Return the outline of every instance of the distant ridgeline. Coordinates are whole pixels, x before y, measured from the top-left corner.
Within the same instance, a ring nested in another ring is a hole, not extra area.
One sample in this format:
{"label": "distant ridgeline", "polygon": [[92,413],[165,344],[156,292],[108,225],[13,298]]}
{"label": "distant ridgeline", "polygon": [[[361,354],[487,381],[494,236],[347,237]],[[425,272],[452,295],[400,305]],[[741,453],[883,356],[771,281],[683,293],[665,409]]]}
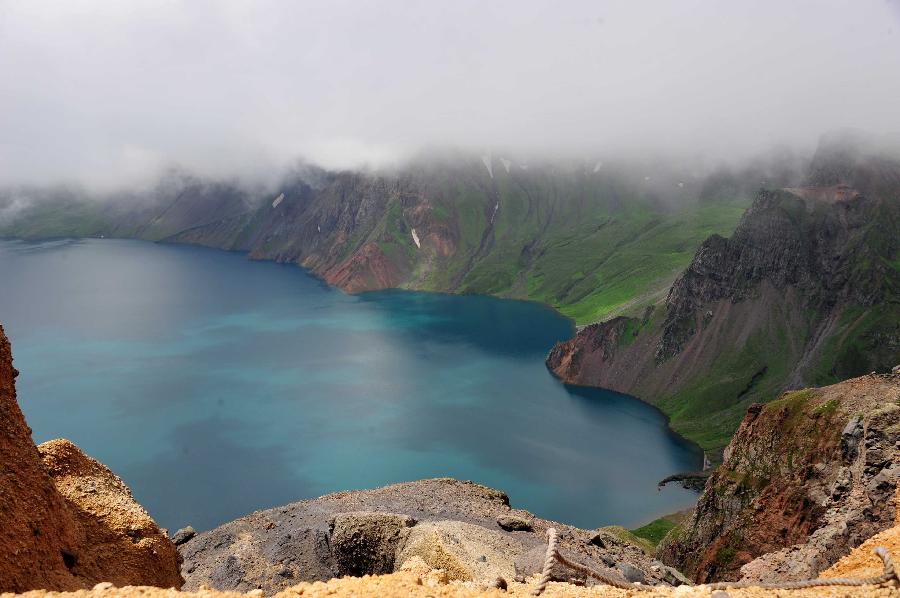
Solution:
{"label": "distant ridgeline", "polygon": [[548,367],[565,382],[602,386],[649,399],[670,416],[673,428],[710,450],[725,446],[750,404],[771,399],[783,390],[826,384],[872,371],[887,372],[900,360],[900,161],[869,155],[847,144],[821,146],[809,169],[804,186],[760,192],[729,239],[714,234],[701,245],[689,267],[674,282],[663,304],[650,307],[639,317],[618,317],[581,329],[575,339],[555,346],[547,360]]}
{"label": "distant ridgeline", "polygon": [[394,172],[331,172],[303,166],[268,193],[248,191],[245,186],[172,174],[150,191],[97,198],[69,190],[19,189],[0,191],[0,235],[30,239],[67,236],[115,236],[200,245],[249,253],[252,258],[299,264],[349,293],[393,287],[531,299],[552,305],[581,325],[599,321],[552,350],[547,366],[566,382],[607,387],[652,401],[671,417],[673,428],[709,450],[724,447],[749,404],[776,396],[780,390],[830,382],[900,363],[900,262],[898,258],[900,163],[865,151],[846,138],[827,138],[807,169],[784,153],[739,169],[722,169],[701,176],[668,162],[552,162],[523,164],[500,156],[444,155],[418,160]]}
{"label": "distant ridgeline", "polygon": [[390,288],[485,294],[540,301],[585,324],[619,313],[639,314],[644,306],[661,301],[677,274],[688,265],[696,248],[709,234],[730,234],[761,184],[783,186],[796,182],[796,160],[779,158],[737,170],[721,170],[709,175],[691,175],[691,169],[666,163],[555,162],[522,164],[500,157],[454,154],[421,159],[390,173],[328,172],[312,167],[301,168],[267,193],[253,192],[236,183],[203,181],[186,175],[170,175],[150,191],[97,198],[79,192],[35,189],[0,190],[0,236],[38,239],[52,237],[123,237],[193,244],[247,252],[254,258],[298,263],[332,284],[350,292]]}

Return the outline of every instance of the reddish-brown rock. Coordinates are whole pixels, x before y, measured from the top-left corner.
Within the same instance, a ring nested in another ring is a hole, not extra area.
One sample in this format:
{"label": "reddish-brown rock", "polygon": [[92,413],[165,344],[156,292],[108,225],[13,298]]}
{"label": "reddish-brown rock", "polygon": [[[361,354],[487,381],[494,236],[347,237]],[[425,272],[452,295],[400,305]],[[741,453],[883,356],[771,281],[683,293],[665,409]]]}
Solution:
{"label": "reddish-brown rock", "polygon": [[24,591],[32,589],[72,590],[91,587],[99,582],[110,581],[117,585],[153,585],[161,587],[180,587],[179,558],[174,546],[143,509],[134,500],[125,484],[104,466],[83,454],[76,446],[66,440],[55,440],[36,447],[16,400],[15,375],[9,343],[0,326],[0,487],[0,591]]}
{"label": "reddish-brown rock", "polygon": [[825,387],[785,393],[778,401],[751,407],[726,450],[723,463],[710,478],[691,518],[667,536],[659,548],[661,560],[684,571],[698,583],[721,580],[778,581],[813,578],[868,538],[894,524],[897,509],[896,496],[900,474],[900,374],[872,374]]}

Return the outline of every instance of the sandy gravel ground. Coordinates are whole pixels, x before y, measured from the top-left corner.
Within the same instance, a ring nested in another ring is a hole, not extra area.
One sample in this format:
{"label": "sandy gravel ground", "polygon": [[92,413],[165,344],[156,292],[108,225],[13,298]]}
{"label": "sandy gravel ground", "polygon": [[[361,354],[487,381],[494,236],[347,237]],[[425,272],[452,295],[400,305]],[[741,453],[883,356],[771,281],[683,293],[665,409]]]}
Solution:
{"label": "sandy gravel ground", "polygon": [[[383,576],[350,577],[322,582],[300,584],[277,594],[275,598],[357,598],[373,596],[388,598],[412,597],[421,598],[530,597],[535,578],[519,583],[509,580],[507,591],[471,584],[449,582],[444,571],[430,570],[422,561],[406,570]],[[747,598],[772,597],[807,598],[900,598],[900,586],[823,587],[801,590],[770,590],[751,588],[712,592],[705,586],[669,588],[647,591],[622,590],[605,586],[581,587],[565,583],[550,583],[543,595],[547,598]],[[261,590],[246,594],[214,591],[204,588],[192,593],[149,587],[104,587],[110,584],[99,584],[98,589],[69,592],[30,591],[24,594],[0,594],[2,598],[261,598]],[[900,525],[875,536],[823,573],[822,577],[866,577],[878,575],[882,572],[881,562],[872,552],[876,546],[884,546],[891,554],[900,556]]]}

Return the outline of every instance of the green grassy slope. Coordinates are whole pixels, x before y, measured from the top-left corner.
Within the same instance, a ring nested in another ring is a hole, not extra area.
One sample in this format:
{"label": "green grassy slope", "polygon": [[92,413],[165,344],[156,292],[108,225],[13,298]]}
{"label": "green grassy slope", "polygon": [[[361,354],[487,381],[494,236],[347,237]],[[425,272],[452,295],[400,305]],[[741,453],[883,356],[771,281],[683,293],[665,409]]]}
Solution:
{"label": "green grassy slope", "polygon": [[746,206],[746,202],[734,201],[726,204],[708,205],[673,213],[665,213],[637,207],[627,209],[617,214],[598,214],[594,220],[576,221],[575,226],[560,226],[546,231],[530,250],[537,256],[528,261],[517,256],[523,243],[512,241],[480,262],[465,278],[463,290],[536,300],[551,305],[581,325],[623,313],[636,313],[647,304],[662,299],[672,281],[689,263],[701,241],[712,233],[731,234]]}
{"label": "green grassy slope", "polygon": [[[0,222],[0,235],[24,238],[114,236],[183,242],[250,251],[255,258],[302,262],[323,276],[367,246],[376,247],[397,286],[420,290],[485,294],[538,301],[552,306],[581,325],[622,313],[636,314],[648,304],[658,302],[704,238],[714,233],[730,235],[752,196],[736,187],[733,176],[712,200],[708,181],[696,180],[686,186],[672,171],[631,164],[607,167],[598,173],[580,164],[545,164],[507,170],[495,159],[492,178],[479,158],[455,156],[448,160],[418,163],[390,176],[324,172],[314,188],[300,180],[284,182],[285,199],[277,211],[264,196],[250,201],[245,190],[223,183],[205,183],[189,178],[182,181],[164,181],[149,200],[97,202],[80,194],[36,201],[14,219]],[[449,254],[414,247],[411,229],[443,239],[452,249]],[[363,289],[374,280],[364,263],[357,269]],[[651,182],[644,172],[656,174]]]}

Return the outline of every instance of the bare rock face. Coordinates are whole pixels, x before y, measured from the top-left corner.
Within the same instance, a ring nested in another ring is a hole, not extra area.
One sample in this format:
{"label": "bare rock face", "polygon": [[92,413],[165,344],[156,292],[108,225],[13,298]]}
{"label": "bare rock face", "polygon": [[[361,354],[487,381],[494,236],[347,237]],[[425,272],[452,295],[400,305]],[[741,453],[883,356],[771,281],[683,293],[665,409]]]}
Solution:
{"label": "bare rock face", "polygon": [[[536,518],[529,513],[510,508],[507,494],[470,482],[443,478],[397,484],[364,491],[342,492],[255,513],[200,534],[178,547],[184,558],[185,590],[194,591],[206,584],[217,590],[251,591],[259,588],[269,595],[303,581],[323,581],[344,575],[362,575],[413,567],[416,563],[431,568],[441,568],[450,579],[490,584],[500,577],[511,581],[515,576],[539,574],[547,546],[547,529],[554,526],[558,531],[560,549],[570,558],[621,579],[625,577],[615,568],[623,562],[641,573],[650,584],[667,583],[667,573],[637,547],[621,544],[601,547],[591,543],[592,532]],[[531,530],[504,530],[497,522],[506,517],[516,517],[531,524]],[[568,579],[578,574],[559,566],[559,579]]]}
{"label": "bare rock face", "polygon": [[117,585],[153,585],[163,587],[180,587],[182,582],[178,569],[178,555],[174,547],[141,507],[136,504],[123,482],[102,465],[86,456],[69,441],[55,440],[36,447],[31,438],[31,433],[17,404],[10,346],[0,326],[0,465],[0,591],[20,592],[35,589],[72,590],[92,587],[99,582],[111,581]]}
{"label": "bare rock face", "polygon": [[398,550],[408,537],[410,527],[415,524],[415,520],[408,516],[389,513],[365,512],[338,513],[331,523],[330,543],[340,575],[385,574],[393,571]]}
{"label": "bare rock face", "polygon": [[744,579],[755,581],[811,579],[874,534],[893,525],[897,506],[895,497],[900,477],[900,375],[867,375],[827,387],[785,393],[778,401],[751,407],[725,453],[724,463],[710,478],[691,519],[668,535],[659,549],[662,560],[688,573],[697,582]]}
{"label": "bare rock face", "polygon": [[68,512],[67,505],[44,468],[39,454],[31,438],[31,433],[17,404],[14,380],[18,372],[13,368],[9,342],[0,328],[0,462],[2,466],[0,501],[0,587],[5,591],[24,591],[37,588],[70,589],[89,587],[89,583],[79,583],[70,568],[74,566],[78,534]]}
{"label": "bare rock face", "polygon": [[89,546],[89,551],[81,550],[82,555],[73,569],[77,575],[94,578],[113,583],[117,587],[128,585],[155,585],[161,587],[180,587],[182,580],[179,573],[180,558],[174,545],[143,508],[134,499],[123,481],[102,464],[86,455],[69,440],[55,439],[37,446],[47,472],[68,504],[69,510]]}
{"label": "bare rock face", "polygon": [[[893,256],[898,249],[895,199],[873,199],[844,185],[834,188],[806,187],[760,192],[729,240],[717,235],[710,236],[698,249],[689,267],[674,282],[665,300],[665,314],[657,321],[620,317],[584,327],[576,338],[556,346],[548,356],[547,366],[566,382],[590,384],[600,374],[593,369],[625,367],[635,357],[622,350],[634,341],[626,336],[629,329],[652,337],[648,346],[640,350],[645,358],[631,368],[651,359],[655,368],[690,349],[695,336],[705,333],[723,334],[720,302],[739,303],[764,299],[770,309],[786,301],[788,288],[803,297],[803,308],[823,313],[847,304],[868,307],[883,301],[898,278],[893,270],[868,265],[875,255]],[[778,290],[776,296],[766,296],[764,286]]]}
{"label": "bare rock face", "polygon": [[513,556],[519,547],[518,543],[507,535],[498,530],[491,530],[478,525],[456,521],[437,521],[414,526],[397,560],[402,563],[414,557],[420,557],[429,567],[446,571],[450,579],[462,581],[488,581],[501,577],[511,579],[517,574]]}
{"label": "bare rock face", "polygon": [[869,157],[837,167],[841,153],[815,161],[807,186],[761,191],[729,239],[713,234],[698,249],[689,267],[674,281],[663,304],[649,308],[642,317],[620,317],[583,327],[574,338],[556,345],[547,356],[546,366],[566,383],[601,387],[638,396],[659,405],[671,418],[672,428],[708,449],[721,449],[739,424],[741,415],[752,403],[770,400],[787,389],[826,384],[873,371],[890,372],[900,354],[900,270],[890,266],[900,253],[900,164]]}

